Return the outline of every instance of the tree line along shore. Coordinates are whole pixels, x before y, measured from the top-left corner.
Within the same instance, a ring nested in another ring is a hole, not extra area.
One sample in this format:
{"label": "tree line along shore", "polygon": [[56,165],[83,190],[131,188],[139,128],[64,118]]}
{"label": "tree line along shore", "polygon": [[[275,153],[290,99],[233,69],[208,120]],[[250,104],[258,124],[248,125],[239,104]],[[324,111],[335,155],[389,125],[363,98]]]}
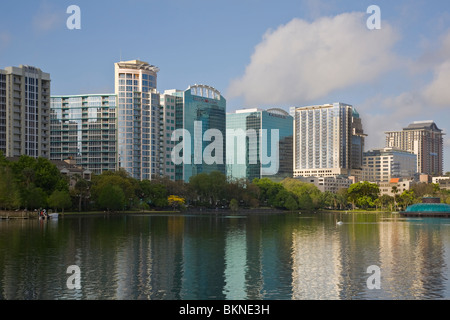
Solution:
{"label": "tree line along shore", "polygon": [[424,196],[439,196],[443,202],[450,203],[450,191],[441,190],[437,184],[418,183],[409,190],[400,194],[392,190],[395,196],[381,195],[377,184],[366,182],[352,184],[349,188],[340,190],[336,193],[322,192],[312,184],[289,178],[276,182],[266,178],[249,181],[245,179],[229,179],[221,172],[201,173],[192,177],[189,182],[171,180],[165,177],[158,177],[152,180],[139,181],[133,178],[124,170],[114,171],[107,171],[88,180],[77,174],[70,177],[62,174],[54,164],[47,159],[22,156],[16,161],[9,161],[0,154],[0,208],[5,211],[14,212],[34,212],[43,208],[64,213],[65,211],[84,212],[165,211],[202,210],[207,211],[224,209],[235,211],[246,209],[263,209],[316,211],[325,209],[334,210],[350,210],[354,209],[392,211],[404,210],[409,205],[420,202]]}

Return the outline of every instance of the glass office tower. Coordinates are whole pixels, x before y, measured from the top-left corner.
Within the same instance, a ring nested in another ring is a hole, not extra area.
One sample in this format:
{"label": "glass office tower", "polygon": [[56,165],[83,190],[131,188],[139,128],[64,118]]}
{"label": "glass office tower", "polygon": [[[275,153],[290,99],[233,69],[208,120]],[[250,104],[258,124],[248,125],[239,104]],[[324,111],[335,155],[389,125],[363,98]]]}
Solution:
{"label": "glass office tower", "polygon": [[[176,180],[180,180],[189,181],[190,177],[202,173],[210,173],[214,171],[218,171],[225,174],[226,134],[226,101],[219,91],[212,87],[204,85],[194,85],[183,91],[174,90],[173,95],[179,97],[176,100],[176,129],[181,129],[186,131],[184,137],[174,143],[183,145],[182,155],[187,160],[182,163],[176,165],[176,172],[175,176]],[[203,156],[208,153],[210,144],[220,145],[220,150],[212,150],[211,155],[218,160],[208,164]],[[221,133],[221,141],[217,141],[212,137],[208,141],[208,133]]]}
{"label": "glass office tower", "polygon": [[112,94],[90,94],[88,95],[60,96],[51,96],[51,113],[50,117],[51,121],[50,130],[51,139],[50,144],[50,160],[75,160],[76,165],[100,175],[104,171],[115,171],[117,168],[117,142],[116,119],[116,95]]}
{"label": "glass office tower", "polygon": [[[292,149],[293,133],[293,117],[289,115],[286,111],[276,108],[266,110],[258,109],[243,109],[227,114],[227,176],[235,179],[245,178],[251,181],[256,178],[268,177],[274,180],[280,180],[288,177],[292,177],[292,169],[293,153]],[[275,164],[267,161],[261,161],[261,152],[265,155],[278,163],[276,172],[270,172],[269,168]],[[238,130],[243,130],[247,136],[241,141],[238,135]],[[267,139],[264,143],[262,139],[261,130],[265,130]],[[273,136],[271,132],[277,130],[279,136]],[[278,138],[278,141],[272,141],[272,138]],[[274,148],[278,148],[278,153]]]}
{"label": "glass office tower", "polygon": [[160,157],[159,149],[160,111],[160,96],[156,89],[158,68],[146,62],[136,60],[120,62],[115,64],[115,92],[118,97],[118,122],[118,158],[119,168],[123,168],[134,178],[140,180],[150,180],[152,176],[159,175],[159,169]]}

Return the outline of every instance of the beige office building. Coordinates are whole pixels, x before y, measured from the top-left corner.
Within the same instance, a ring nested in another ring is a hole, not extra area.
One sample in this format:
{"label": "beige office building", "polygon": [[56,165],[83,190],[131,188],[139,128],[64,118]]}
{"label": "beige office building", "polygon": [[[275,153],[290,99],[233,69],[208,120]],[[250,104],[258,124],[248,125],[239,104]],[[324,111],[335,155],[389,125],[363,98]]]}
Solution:
{"label": "beige office building", "polygon": [[50,127],[49,123],[50,113],[50,74],[42,72],[40,69],[30,66],[21,65],[18,67],[8,67],[0,71],[0,150],[8,157],[17,157],[23,155],[27,155],[35,158],[40,157],[49,158],[50,142]]}
{"label": "beige office building", "polygon": [[405,151],[395,148],[384,148],[382,149],[376,149],[364,152],[363,161],[363,180],[373,182],[387,182],[394,178],[399,178],[412,179],[417,172],[417,155],[411,152]]}
{"label": "beige office building", "polygon": [[291,108],[291,114],[294,118],[294,157],[293,161],[294,177],[305,176],[329,177],[338,176],[360,176],[362,169],[362,154],[364,147],[364,140],[366,135],[363,132],[359,116],[353,106],[341,103],[330,104],[295,108]]}
{"label": "beige office building", "polygon": [[386,132],[386,147],[396,147],[403,150],[415,153],[417,156],[417,172],[420,173],[432,175],[442,175],[443,171],[443,136],[445,135],[432,120],[427,121],[417,121],[412,123],[401,131],[390,131]]}

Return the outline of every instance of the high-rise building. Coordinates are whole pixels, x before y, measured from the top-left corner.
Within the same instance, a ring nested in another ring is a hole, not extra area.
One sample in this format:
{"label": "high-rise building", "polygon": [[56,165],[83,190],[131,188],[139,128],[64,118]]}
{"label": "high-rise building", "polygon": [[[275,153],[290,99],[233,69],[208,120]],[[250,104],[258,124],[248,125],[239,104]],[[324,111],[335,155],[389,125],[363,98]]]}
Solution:
{"label": "high-rise building", "polygon": [[314,106],[291,108],[291,112],[294,116],[294,177],[301,176],[315,176],[319,177],[334,176],[360,176],[362,169],[362,154],[364,146],[364,135],[359,116],[353,106],[341,103],[330,104]]}
{"label": "high-rise building", "polygon": [[140,180],[148,180],[160,173],[160,146],[159,142],[160,122],[160,94],[156,91],[157,85],[157,75],[159,68],[142,61],[137,60],[119,62],[115,64],[115,92],[118,98],[117,114],[118,134],[118,160],[119,168],[123,168],[134,178]]}
{"label": "high-rise building", "polygon": [[116,95],[112,94],[89,94],[85,95],[63,96],[51,96],[51,125],[50,160],[73,160],[77,166],[91,171],[96,174],[100,174],[104,171],[113,171],[117,170],[117,141],[116,118]]}
{"label": "high-rise building", "polygon": [[392,178],[401,178],[412,179],[417,171],[417,156],[413,153],[394,148],[384,148],[382,149],[376,149],[364,152],[363,161],[363,180],[373,182],[386,182],[391,181]]}
{"label": "high-rise building", "polygon": [[7,111],[6,104],[6,71],[0,69],[0,150],[4,153],[2,154],[6,154],[6,134],[7,128],[6,123],[7,125],[6,116],[6,109]]}
{"label": "high-rise building", "polygon": [[176,95],[181,91],[173,90],[167,90],[162,94],[160,94],[160,118],[159,139],[160,161],[159,176],[165,176],[172,180],[175,180],[175,165],[172,159],[172,152],[175,142],[171,140],[173,131],[175,130],[176,122],[176,110],[177,102],[180,103],[180,95]]}
{"label": "high-rise building", "polygon": [[33,157],[40,157],[49,158],[50,138],[50,129],[49,125],[50,109],[50,74],[43,72],[38,68],[30,66],[21,65],[18,67],[8,67],[4,70],[0,70],[0,150],[8,157],[15,157],[23,155],[27,155]]}
{"label": "high-rise building", "polygon": [[[293,154],[292,150],[293,134],[293,118],[284,110],[276,108],[266,110],[258,109],[242,109],[226,115],[227,137],[227,176],[233,178],[244,178],[250,181],[256,178],[261,178],[266,177],[277,180],[292,176],[292,164]],[[263,134],[266,134],[266,143],[263,143]],[[262,162],[262,154],[266,157],[267,161]],[[272,137],[278,140],[279,141],[272,141]],[[271,135],[276,130],[276,136]],[[275,170],[270,170],[271,166]]]}
{"label": "high-rise building", "polygon": [[352,118],[352,135],[351,144],[352,142],[351,151],[351,167],[354,174],[358,176],[362,173],[363,163],[363,154],[365,146],[365,137],[368,136],[364,133],[361,119],[359,114],[354,107],[353,109]]}
{"label": "high-rise building", "polygon": [[174,155],[175,171],[175,180],[189,181],[190,177],[202,173],[209,173],[216,171],[226,174],[225,166],[226,154],[226,100],[217,89],[206,85],[194,85],[183,91],[175,90],[167,91],[175,97],[175,126],[177,133],[183,133],[179,136],[175,137]]}
{"label": "high-rise building", "polygon": [[434,121],[431,120],[427,121],[416,121],[408,125],[409,126],[400,131],[391,131],[385,132],[386,136],[386,147],[395,147],[407,151],[415,153],[417,156],[417,172],[419,173],[433,175],[442,175],[443,171],[443,137],[445,134],[437,126]]}

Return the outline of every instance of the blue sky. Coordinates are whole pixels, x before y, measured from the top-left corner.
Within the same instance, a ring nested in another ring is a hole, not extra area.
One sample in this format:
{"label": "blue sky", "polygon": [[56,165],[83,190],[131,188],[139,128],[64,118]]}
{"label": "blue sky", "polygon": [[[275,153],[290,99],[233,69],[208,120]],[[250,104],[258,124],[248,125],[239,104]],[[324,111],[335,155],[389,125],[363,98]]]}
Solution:
{"label": "blue sky", "polygon": [[[243,107],[283,107],[342,102],[354,105],[361,115],[367,137],[367,148],[383,147],[385,130],[398,130],[417,120],[435,120],[438,126],[448,133],[450,128],[450,1],[414,1],[284,0],[276,1],[254,0],[190,0],[130,0],[126,1],[42,0],[1,1],[0,40],[0,68],[23,64],[36,66],[52,75],[52,94],[109,93],[114,92],[114,63],[123,60],[141,59],[159,67],[158,90],[185,89],[191,84],[200,83],[210,85],[220,90],[227,100],[228,112]],[[65,24],[70,15],[65,12],[69,5],[78,5],[81,10],[81,30],[69,30]],[[365,10],[372,4],[379,6],[381,11],[381,30],[367,30],[366,21],[370,16]],[[450,171],[450,137],[445,137],[445,171]]]}

